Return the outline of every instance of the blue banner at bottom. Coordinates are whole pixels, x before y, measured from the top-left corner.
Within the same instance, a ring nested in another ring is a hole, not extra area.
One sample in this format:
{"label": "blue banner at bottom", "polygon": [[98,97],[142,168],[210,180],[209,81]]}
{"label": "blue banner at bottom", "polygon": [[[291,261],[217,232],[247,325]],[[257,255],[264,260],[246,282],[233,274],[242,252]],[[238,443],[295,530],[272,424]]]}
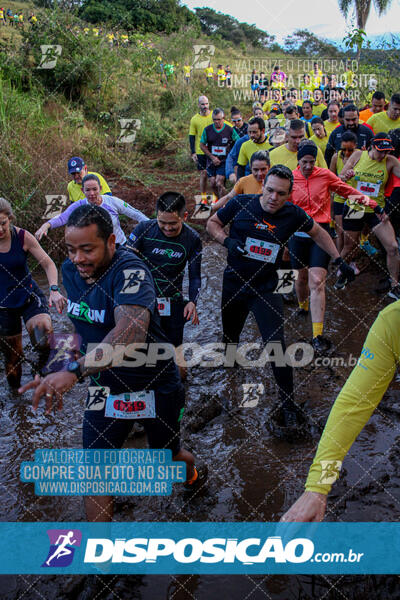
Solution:
{"label": "blue banner at bottom", "polygon": [[0,574],[275,574],[400,574],[400,523],[220,523],[141,522],[85,523],[9,522],[0,524]]}

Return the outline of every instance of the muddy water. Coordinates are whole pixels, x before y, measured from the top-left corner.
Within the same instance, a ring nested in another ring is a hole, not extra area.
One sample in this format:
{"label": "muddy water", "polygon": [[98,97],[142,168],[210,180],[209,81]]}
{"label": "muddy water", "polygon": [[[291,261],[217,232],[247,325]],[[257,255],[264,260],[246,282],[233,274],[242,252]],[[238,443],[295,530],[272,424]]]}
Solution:
{"label": "muddy water", "polygon": [[[351,369],[346,367],[316,367],[312,364],[295,371],[296,399],[305,402],[314,434],[311,439],[292,444],[274,439],[266,426],[276,398],[276,391],[269,367],[246,369],[192,367],[186,383],[187,405],[183,427],[183,445],[193,450],[199,462],[208,463],[210,473],[207,493],[188,502],[176,486],[172,496],[163,498],[117,498],[115,520],[123,521],[276,521],[300,493],[326,417],[335,398]],[[76,521],[85,520],[81,498],[36,497],[32,484],[19,483],[19,467],[22,460],[32,460],[35,448],[81,447],[81,418],[86,386],[79,385],[68,395],[63,412],[55,416],[34,415],[30,408],[30,397],[10,398],[3,376],[0,394],[1,415],[0,442],[0,518],[4,521]],[[93,594],[92,598],[157,600],[272,599],[400,598],[398,577],[246,576],[193,576],[107,576],[102,583],[104,596]],[[396,381],[349,454],[345,464],[345,475],[330,496],[327,520],[360,521],[397,520],[399,512],[399,456],[397,440],[400,432],[400,397]],[[377,281],[377,274],[366,271],[348,290],[336,292],[332,289],[333,273],[329,278],[326,332],[337,347],[334,355],[347,360],[349,355],[358,356],[367,332],[377,314],[388,302],[371,291]],[[185,340],[202,344],[221,341],[221,326],[219,309],[225,252],[221,246],[205,240],[203,267],[204,281],[200,304],[200,327],[186,326]],[[78,598],[88,580],[81,576],[68,577],[4,576],[0,579],[0,597],[9,600],[39,598]],[[287,344],[311,338],[311,324],[296,321],[294,304],[285,304],[285,327]],[[263,384],[264,390],[256,407],[242,408],[243,384]],[[261,341],[255,324],[249,316],[241,341]],[[68,319],[55,315],[54,320],[56,332],[71,330]],[[136,437],[128,444],[139,447],[145,444],[144,437]],[[24,364],[24,381],[30,378],[29,364]]]}

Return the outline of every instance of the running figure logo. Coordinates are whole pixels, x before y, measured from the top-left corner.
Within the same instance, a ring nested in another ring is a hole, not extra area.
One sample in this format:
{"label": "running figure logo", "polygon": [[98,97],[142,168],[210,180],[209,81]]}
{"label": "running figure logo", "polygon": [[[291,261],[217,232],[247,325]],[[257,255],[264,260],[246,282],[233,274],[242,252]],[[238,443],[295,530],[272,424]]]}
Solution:
{"label": "running figure logo", "polygon": [[81,345],[81,337],[77,334],[56,334],[52,333],[49,337],[50,353],[48,361],[43,370],[43,374],[60,371],[65,369],[66,365],[70,362],[78,359],[80,355],[79,353],[79,349]]}
{"label": "running figure logo", "polygon": [[298,270],[278,270],[277,272],[279,280],[275,289],[273,293],[287,294],[292,292],[296,280],[298,276]]}
{"label": "running figure logo", "polygon": [[243,398],[240,404],[241,407],[247,407],[252,408],[257,406],[259,402],[260,396],[264,394],[264,385],[261,383],[257,383],[253,384],[242,384],[243,392]]}
{"label": "running figure logo", "polygon": [[71,530],[51,529],[47,531],[50,543],[49,551],[45,562],[40,566],[45,567],[66,567],[71,564],[75,553],[75,548],[81,546],[82,534],[81,530]]}
{"label": "running figure logo", "polygon": [[66,206],[67,204],[67,195],[46,195],[46,208],[42,218],[48,220],[53,218],[59,216]]}
{"label": "running figure logo", "polygon": [[195,69],[203,69],[207,68],[209,63],[215,52],[215,45],[193,45],[194,57],[192,67]]}
{"label": "running figure logo", "polygon": [[342,461],[333,460],[329,461],[325,460],[320,460],[321,468],[321,475],[318,483],[323,484],[333,484],[339,477],[339,473],[342,465]]}
{"label": "running figure logo", "polygon": [[140,282],[144,280],[145,276],[145,271],[142,269],[126,269],[122,271],[125,279],[123,287],[120,293],[123,294],[134,294],[138,292],[140,287]]}
{"label": "running figure logo", "polygon": [[41,48],[42,56],[39,64],[37,69],[51,69],[55,67],[59,56],[61,56],[62,50],[62,45],[41,45],[40,48]]}
{"label": "running figure logo", "polygon": [[89,386],[88,391],[89,395],[87,399],[86,404],[85,410],[101,410],[104,408],[105,402],[110,393],[110,387]]}
{"label": "running figure logo", "polygon": [[137,132],[141,127],[141,120],[137,119],[128,119],[120,118],[119,121],[121,127],[121,131],[117,140],[118,143],[123,143],[127,144],[135,142]]}

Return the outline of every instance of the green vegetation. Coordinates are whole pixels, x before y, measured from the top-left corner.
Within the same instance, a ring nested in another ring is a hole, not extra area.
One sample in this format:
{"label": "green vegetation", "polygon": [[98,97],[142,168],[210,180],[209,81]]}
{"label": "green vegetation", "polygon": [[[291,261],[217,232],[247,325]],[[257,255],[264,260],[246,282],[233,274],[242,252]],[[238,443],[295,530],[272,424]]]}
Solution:
{"label": "green vegetation", "polygon": [[[238,99],[232,90],[218,87],[216,82],[207,87],[202,69],[193,69],[191,84],[187,85],[183,78],[183,64],[194,62],[193,44],[212,44],[216,46],[211,64],[230,64],[233,74],[243,76],[242,91],[250,92],[244,76],[248,76],[253,68],[266,71],[276,63],[295,57],[293,71],[294,79],[306,69],[303,64],[321,56],[341,59],[341,55],[336,47],[304,30],[295,32],[283,50],[269,37],[257,37],[260,31],[250,25],[252,41],[242,33],[247,29],[231,23],[241,41],[239,47],[215,30],[210,37],[200,32],[200,28],[185,21],[184,11],[180,13],[186,25],[171,33],[147,33],[129,29],[119,22],[119,31],[129,31],[129,46],[110,47],[104,34],[113,29],[113,20],[100,22],[104,35],[95,37],[91,25],[86,36],[82,28],[89,26],[77,16],[91,6],[94,0],[83,3],[65,0],[64,4],[70,10],[63,10],[61,1],[52,3],[53,9],[34,9],[32,3],[8,2],[13,11],[24,9],[25,29],[0,26],[0,43],[5,51],[0,53],[0,123],[2,139],[0,162],[3,176],[0,194],[10,198],[17,209],[19,222],[32,230],[42,219],[46,194],[65,194],[67,180],[66,157],[80,155],[87,159],[91,169],[116,175],[128,182],[141,182],[145,185],[173,184],[178,178],[188,186],[195,173],[189,156],[187,136],[189,119],[197,110],[197,96],[207,93],[212,107],[220,106],[227,111],[233,105],[239,106],[246,117],[250,114],[252,99]],[[390,53],[387,47],[367,53],[373,64],[364,61],[360,71],[377,74],[387,95],[398,90],[399,43],[394,39]],[[54,68],[42,68],[42,45],[58,45],[61,49]],[[130,119],[135,126],[135,143],[124,143],[121,125]],[[175,73],[167,78],[160,68],[161,62],[175,65]],[[31,28],[25,20],[32,9],[37,11],[38,25]],[[270,67],[260,66],[263,60],[270,63]],[[96,2],[97,7],[106,6],[106,2]]]}

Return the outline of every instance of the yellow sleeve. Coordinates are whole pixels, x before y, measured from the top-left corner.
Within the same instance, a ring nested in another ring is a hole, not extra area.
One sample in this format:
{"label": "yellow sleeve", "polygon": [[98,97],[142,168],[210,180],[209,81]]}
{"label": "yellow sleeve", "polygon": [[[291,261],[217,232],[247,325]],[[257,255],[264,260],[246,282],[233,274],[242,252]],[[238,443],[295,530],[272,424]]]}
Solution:
{"label": "yellow sleeve", "polygon": [[101,184],[101,194],[103,194],[110,193],[111,191],[106,181],[102,176],[103,175],[98,174],[99,179]]}
{"label": "yellow sleeve", "polygon": [[246,142],[244,142],[241,147],[240,150],[238,160],[238,164],[242,166],[246,166],[248,163],[248,159],[245,148],[246,144]]}
{"label": "yellow sleeve", "polygon": [[373,115],[367,120],[366,124],[370,126],[373,130],[375,135],[380,132],[378,131],[376,131],[375,121],[376,121],[375,115]]}
{"label": "yellow sleeve", "polygon": [[385,393],[394,375],[397,361],[396,357],[395,344],[392,334],[397,335],[396,322],[391,321],[392,312],[387,315],[380,313],[369,332],[358,362],[337,398],[332,408],[306,481],[306,490],[321,493],[328,494],[334,481],[323,483],[329,465],[340,465],[355,440],[369,419]]}
{"label": "yellow sleeve", "polygon": [[320,148],[318,146],[318,150],[316,164],[317,167],[326,168],[328,168],[323,154]]}
{"label": "yellow sleeve", "polygon": [[193,135],[196,136],[197,134],[197,129],[196,127],[194,118],[192,116],[192,118],[190,121],[189,135]]}

